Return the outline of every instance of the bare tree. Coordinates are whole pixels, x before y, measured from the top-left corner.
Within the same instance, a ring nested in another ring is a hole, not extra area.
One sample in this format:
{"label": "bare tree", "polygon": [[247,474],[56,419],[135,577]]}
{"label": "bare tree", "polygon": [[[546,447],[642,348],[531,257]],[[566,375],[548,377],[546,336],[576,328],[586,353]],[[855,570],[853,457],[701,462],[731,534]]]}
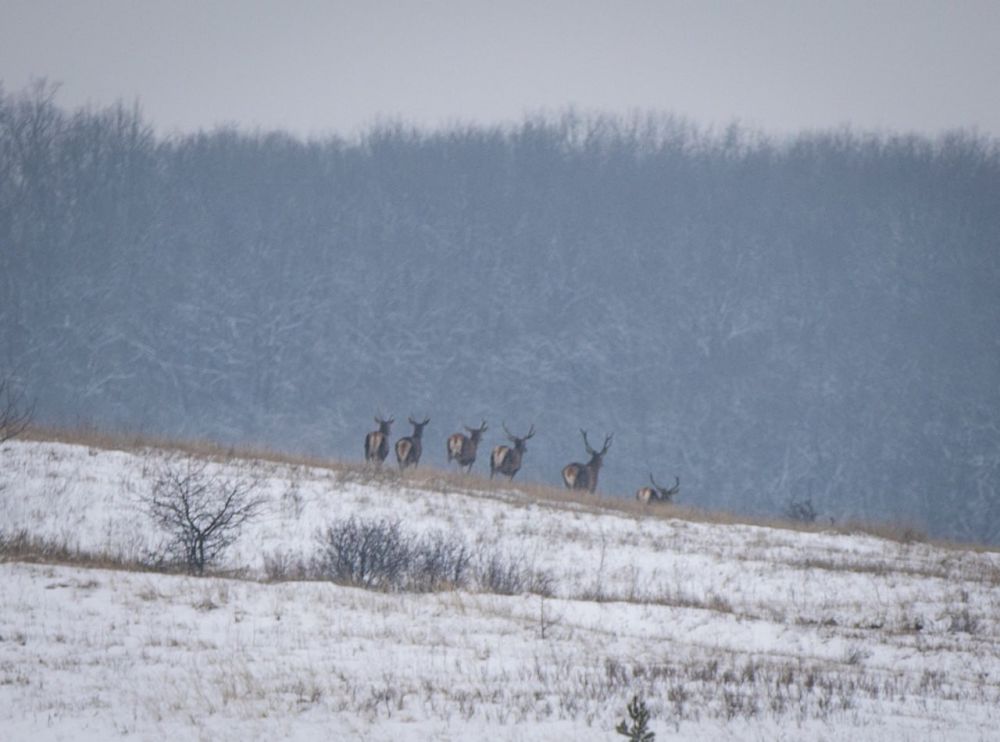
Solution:
{"label": "bare tree", "polygon": [[146,502],[148,513],[172,538],[170,546],[192,574],[203,574],[205,567],[214,564],[228,547],[236,541],[243,526],[255,517],[263,507],[265,500],[260,493],[260,481],[255,477],[230,479],[209,470],[209,462],[190,458],[166,461],[157,476]]}
{"label": "bare tree", "polygon": [[12,383],[8,379],[0,378],[0,445],[22,433],[32,421],[35,406],[26,402],[23,393],[14,391]]}

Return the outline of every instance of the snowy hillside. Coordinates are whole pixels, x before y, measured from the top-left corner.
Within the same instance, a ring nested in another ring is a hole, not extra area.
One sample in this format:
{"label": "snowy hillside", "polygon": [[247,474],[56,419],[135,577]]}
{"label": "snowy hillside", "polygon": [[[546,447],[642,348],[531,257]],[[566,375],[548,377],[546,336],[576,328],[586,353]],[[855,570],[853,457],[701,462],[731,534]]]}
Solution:
{"label": "snowy hillside", "polygon": [[[145,506],[157,470],[184,455],[145,448],[118,450],[51,442],[11,441],[0,452],[0,737],[6,740],[101,740],[121,736],[186,739],[611,739],[633,694],[646,699],[657,739],[983,740],[995,737],[1000,710],[1000,554],[851,534],[714,522],[675,510],[656,511],[562,498],[538,488],[501,487],[437,472],[369,477],[359,468],[228,458],[211,464],[221,477],[253,477],[264,497],[263,508],[224,556],[221,572],[201,578],[124,568],[162,550],[164,534],[155,528]],[[318,580],[267,579],[292,575],[317,556],[320,529],[349,517],[398,520],[401,530],[415,535],[441,532],[463,540],[476,553],[504,554],[542,578],[536,591],[504,596],[476,588],[426,593],[369,591]],[[45,562],[11,546],[18,540],[103,557],[113,568]]]}

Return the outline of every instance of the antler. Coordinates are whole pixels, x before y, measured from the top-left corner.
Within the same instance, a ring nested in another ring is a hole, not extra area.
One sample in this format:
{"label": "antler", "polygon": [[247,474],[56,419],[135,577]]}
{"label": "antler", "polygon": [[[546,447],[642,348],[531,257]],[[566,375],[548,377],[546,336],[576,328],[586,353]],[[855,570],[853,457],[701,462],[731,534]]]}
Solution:
{"label": "antler", "polygon": [[581,431],[587,452],[590,456],[597,455],[603,456],[609,448],[613,438],[613,433],[606,436],[603,446],[600,452],[597,452],[591,447],[587,438],[587,434],[585,430],[581,429]]}
{"label": "antler", "polygon": [[533,424],[532,424],[530,428],[528,433],[524,436],[522,438],[523,442],[531,438],[535,433],[535,428]]}

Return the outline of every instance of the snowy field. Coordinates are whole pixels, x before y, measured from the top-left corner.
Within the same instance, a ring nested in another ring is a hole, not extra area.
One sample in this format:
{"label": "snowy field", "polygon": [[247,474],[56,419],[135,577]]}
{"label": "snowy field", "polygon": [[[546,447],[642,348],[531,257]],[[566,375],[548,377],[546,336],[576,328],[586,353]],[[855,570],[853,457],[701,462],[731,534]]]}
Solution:
{"label": "snowy field", "polygon": [[[996,740],[1000,726],[1000,554],[863,535],[720,523],[583,503],[548,501],[534,492],[451,476],[384,474],[375,481],[353,466],[325,467],[233,459],[214,464],[222,477],[253,476],[265,497],[264,509],[226,553],[221,567],[229,579],[50,563],[0,556],[0,740],[101,740],[126,736],[141,739],[610,740],[634,693],[647,701],[657,739],[780,740]],[[9,540],[18,534],[124,563],[148,561],[164,541],[143,504],[168,454],[152,448],[120,451],[48,442],[10,441],[0,452],[0,533]],[[478,549],[515,555],[546,581],[542,594],[500,595],[473,589],[420,594],[375,592],[321,581],[267,579],[316,557],[319,528],[349,516],[397,519],[407,533],[448,532]]]}

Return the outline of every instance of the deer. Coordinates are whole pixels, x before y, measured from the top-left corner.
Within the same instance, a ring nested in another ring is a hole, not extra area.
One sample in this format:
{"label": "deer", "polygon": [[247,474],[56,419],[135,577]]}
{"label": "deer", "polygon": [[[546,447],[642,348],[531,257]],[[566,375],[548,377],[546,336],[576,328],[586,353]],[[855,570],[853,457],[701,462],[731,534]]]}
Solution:
{"label": "deer", "polygon": [[679,477],[675,477],[675,486],[671,488],[666,488],[658,485],[653,477],[652,473],[650,473],[650,481],[652,486],[643,486],[636,491],[636,499],[640,502],[646,505],[660,502],[667,503],[671,502],[673,497],[678,493],[680,488]]}
{"label": "deer", "polygon": [[521,467],[522,459],[526,449],[526,441],[535,435],[535,431],[533,423],[526,435],[519,437],[512,434],[503,423],[503,429],[513,446],[499,445],[493,448],[490,463],[491,469],[490,478],[492,479],[497,472],[508,476],[511,481]]}
{"label": "deer", "polygon": [[460,467],[466,467],[466,473],[470,472],[476,458],[478,445],[483,434],[488,428],[484,419],[479,428],[464,427],[469,434],[455,433],[447,438],[447,454],[449,463],[453,460],[457,461]]}
{"label": "deer", "polygon": [[588,490],[591,494],[595,491],[598,479],[598,474],[603,462],[603,458],[610,446],[613,438],[613,434],[607,435],[601,451],[595,451],[589,444],[586,431],[581,430],[587,453],[592,458],[585,464],[575,462],[569,464],[563,468],[562,473],[563,480],[567,488],[573,490]]}
{"label": "deer", "polygon": [[430,417],[418,423],[410,416],[408,420],[413,427],[412,435],[398,439],[395,445],[396,456],[401,470],[411,466],[416,467],[419,462],[422,451],[422,435],[424,427],[429,423]]}
{"label": "deer", "polygon": [[389,452],[389,442],[390,428],[395,418],[390,418],[386,421],[377,415],[374,420],[378,426],[378,430],[372,431],[367,434],[365,438],[365,462],[377,465],[381,465],[387,457]]}

